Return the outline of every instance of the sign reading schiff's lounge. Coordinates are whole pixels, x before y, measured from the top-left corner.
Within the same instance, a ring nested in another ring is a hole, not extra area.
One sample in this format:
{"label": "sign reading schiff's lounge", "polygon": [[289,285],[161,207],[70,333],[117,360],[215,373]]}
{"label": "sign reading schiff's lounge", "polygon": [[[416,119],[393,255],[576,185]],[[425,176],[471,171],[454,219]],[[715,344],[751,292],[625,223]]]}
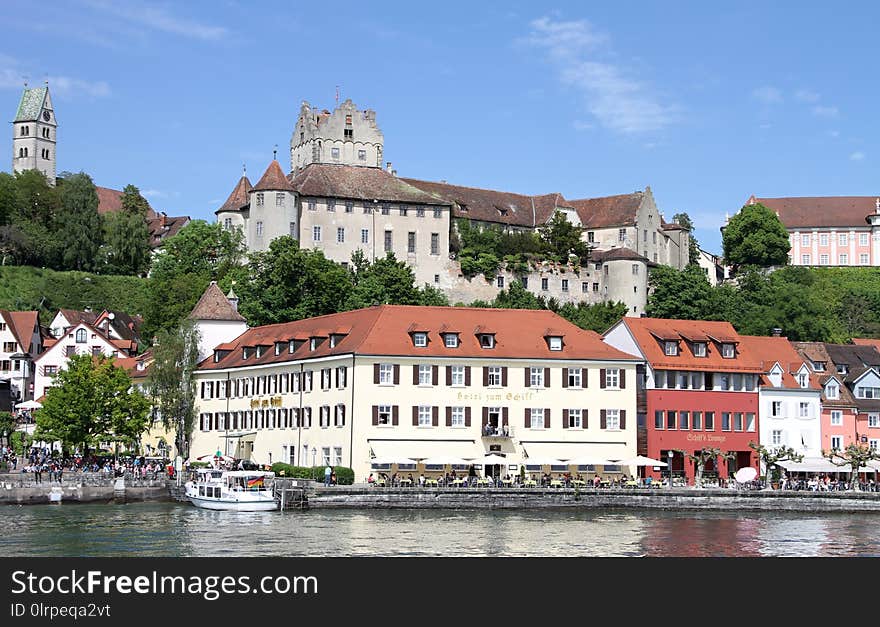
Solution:
{"label": "sign reading schiff's lounge", "polygon": [[698,442],[725,442],[728,436],[724,435],[716,435],[704,433],[687,433],[687,441]]}

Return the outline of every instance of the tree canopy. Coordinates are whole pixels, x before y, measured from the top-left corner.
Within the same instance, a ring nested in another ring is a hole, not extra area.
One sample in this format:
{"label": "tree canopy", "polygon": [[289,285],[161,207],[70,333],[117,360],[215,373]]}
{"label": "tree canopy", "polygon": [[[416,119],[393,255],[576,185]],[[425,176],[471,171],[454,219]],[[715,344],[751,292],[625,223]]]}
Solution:
{"label": "tree canopy", "polygon": [[115,274],[142,275],[148,270],[151,258],[150,235],[146,220],[149,206],[135,185],[127,185],[124,189],[121,203],[122,209],[111,214],[106,218],[105,251],[106,272]]}
{"label": "tree canopy", "polygon": [[694,225],[688,213],[684,212],[673,214],[673,221],[688,230],[689,234],[689,264],[699,264],[699,245],[694,234]]}
{"label": "tree canopy", "polygon": [[744,205],[741,210],[729,220],[722,233],[723,253],[726,262],[735,268],[748,265],[764,267],[787,265],[790,246],[789,235],[779,218],[774,212],[760,203]]}

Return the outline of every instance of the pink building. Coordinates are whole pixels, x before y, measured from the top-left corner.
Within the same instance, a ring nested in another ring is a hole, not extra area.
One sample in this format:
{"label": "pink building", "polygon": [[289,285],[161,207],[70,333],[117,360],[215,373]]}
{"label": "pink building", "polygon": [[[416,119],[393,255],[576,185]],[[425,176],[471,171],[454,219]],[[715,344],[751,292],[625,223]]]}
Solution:
{"label": "pink building", "polygon": [[746,204],[762,204],[775,212],[789,233],[791,247],[788,260],[791,265],[810,266],[880,266],[880,197],[806,197],[756,198],[753,194]]}

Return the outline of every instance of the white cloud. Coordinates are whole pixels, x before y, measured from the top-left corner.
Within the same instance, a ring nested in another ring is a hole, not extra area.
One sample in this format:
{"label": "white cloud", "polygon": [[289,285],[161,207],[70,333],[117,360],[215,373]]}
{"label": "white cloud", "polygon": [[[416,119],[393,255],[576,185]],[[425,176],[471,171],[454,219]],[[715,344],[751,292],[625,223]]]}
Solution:
{"label": "white cloud", "polygon": [[[110,95],[111,91],[109,84],[104,81],[92,81],[66,76],[49,76],[43,78],[48,80],[51,92],[57,95],[69,97],[83,95],[94,97],[105,97]],[[8,56],[0,55],[0,89],[11,89],[20,90],[24,88],[25,77],[30,77],[29,84],[33,86],[43,85],[43,80],[37,80],[38,73],[28,71],[22,68],[17,60]]]}
{"label": "white cloud", "polygon": [[856,151],[849,155],[849,159],[852,161],[860,161],[864,160],[865,156],[865,153],[861,151]]}
{"label": "white cloud", "polygon": [[674,107],[662,104],[650,93],[647,85],[635,79],[627,77],[625,70],[615,65],[599,60],[599,56],[610,54],[609,44],[610,40],[606,34],[596,31],[588,21],[555,21],[547,16],[530,22],[531,31],[523,41],[528,45],[545,50],[558,71],[561,81],[579,91],[585,100],[587,110],[604,126],[620,133],[635,133],[661,129],[674,121]]}
{"label": "white cloud", "polygon": [[813,91],[806,89],[799,89],[795,94],[795,99],[801,102],[813,103],[817,102],[820,98],[819,94]]}
{"label": "white cloud", "polygon": [[140,194],[146,198],[162,198],[167,197],[166,193],[159,190],[151,189],[140,192],[142,193]]}
{"label": "white cloud", "polygon": [[817,116],[826,117],[837,117],[839,113],[838,108],[834,106],[827,106],[817,105],[812,108],[812,113]]}
{"label": "white cloud", "polygon": [[753,90],[752,93],[753,98],[765,104],[777,104],[783,101],[782,91],[777,88],[770,86],[763,86]]}
{"label": "white cloud", "polygon": [[84,0],[84,3],[94,9],[136,24],[159,31],[202,40],[217,40],[229,33],[225,27],[207,24],[173,15],[161,7],[149,6],[135,1],[121,2],[117,0],[110,2],[103,0]]}

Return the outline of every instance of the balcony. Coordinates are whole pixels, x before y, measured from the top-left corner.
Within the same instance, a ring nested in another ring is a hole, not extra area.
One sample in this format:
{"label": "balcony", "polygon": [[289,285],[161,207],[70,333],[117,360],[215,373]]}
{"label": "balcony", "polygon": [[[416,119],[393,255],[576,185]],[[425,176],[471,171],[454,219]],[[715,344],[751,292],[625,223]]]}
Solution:
{"label": "balcony", "polygon": [[513,427],[506,425],[500,425],[489,423],[482,425],[481,432],[481,436],[486,439],[509,439],[513,437]]}

